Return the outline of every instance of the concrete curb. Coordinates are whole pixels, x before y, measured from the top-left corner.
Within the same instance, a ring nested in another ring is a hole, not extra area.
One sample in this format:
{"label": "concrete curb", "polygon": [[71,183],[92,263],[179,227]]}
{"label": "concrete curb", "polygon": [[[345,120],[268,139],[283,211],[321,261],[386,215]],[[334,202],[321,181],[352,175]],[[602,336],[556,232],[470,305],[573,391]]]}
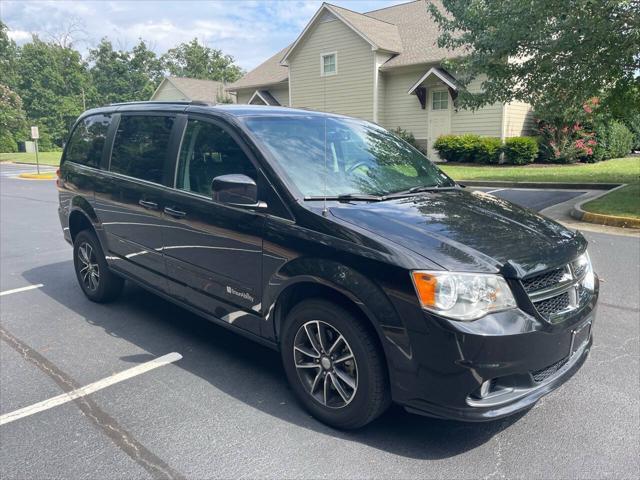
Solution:
{"label": "concrete curb", "polygon": [[18,178],[22,179],[35,180],[52,180],[56,178],[56,177],[55,173],[51,172],[45,172],[40,174],[34,173],[22,173],[18,175]]}
{"label": "concrete curb", "polygon": [[596,196],[582,201],[576,204],[571,210],[570,215],[575,219],[580,221],[603,225],[620,227],[625,228],[640,228],[640,219],[600,214],[589,212],[582,209],[583,204],[593,201],[603,196],[626,186],[626,184],[622,184],[608,191],[602,193]]}
{"label": "concrete curb", "polygon": [[503,181],[461,180],[456,182],[465,186],[476,187],[516,188],[558,189],[596,190],[609,190],[623,185],[618,183],[577,183],[555,182],[521,182]]}

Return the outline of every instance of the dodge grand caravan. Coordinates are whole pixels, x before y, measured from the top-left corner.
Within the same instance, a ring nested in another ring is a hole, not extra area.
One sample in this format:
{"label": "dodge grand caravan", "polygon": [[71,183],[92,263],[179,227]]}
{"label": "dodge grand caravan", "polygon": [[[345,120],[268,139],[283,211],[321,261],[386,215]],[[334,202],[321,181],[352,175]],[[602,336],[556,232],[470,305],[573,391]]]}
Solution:
{"label": "dodge grand caravan", "polygon": [[72,244],[77,279],[86,297],[99,303],[115,299],[127,279],[216,323],[280,351],[287,379],[300,402],[313,416],[337,428],[357,428],[375,419],[393,401],[418,414],[469,421],[493,420],[525,409],[568,379],[583,363],[591,347],[598,288],[583,236],[535,213],[485,193],[472,192],[457,184],[416,150],[378,125],[337,115],[277,107],[145,102],[113,105],[85,112],[76,122],[64,152],[58,179],[59,214],[66,240]]}

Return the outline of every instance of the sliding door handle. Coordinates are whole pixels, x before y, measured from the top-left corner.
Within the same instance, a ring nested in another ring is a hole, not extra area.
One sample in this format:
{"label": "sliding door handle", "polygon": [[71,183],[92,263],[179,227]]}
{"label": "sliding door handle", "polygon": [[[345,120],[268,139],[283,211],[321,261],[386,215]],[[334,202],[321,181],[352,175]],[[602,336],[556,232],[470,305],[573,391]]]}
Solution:
{"label": "sliding door handle", "polygon": [[164,213],[171,216],[175,218],[182,218],[186,216],[186,212],[180,211],[169,207],[165,207],[164,209]]}
{"label": "sliding door handle", "polygon": [[159,209],[158,208],[158,204],[154,202],[142,200],[139,200],[138,204],[146,209],[155,210]]}

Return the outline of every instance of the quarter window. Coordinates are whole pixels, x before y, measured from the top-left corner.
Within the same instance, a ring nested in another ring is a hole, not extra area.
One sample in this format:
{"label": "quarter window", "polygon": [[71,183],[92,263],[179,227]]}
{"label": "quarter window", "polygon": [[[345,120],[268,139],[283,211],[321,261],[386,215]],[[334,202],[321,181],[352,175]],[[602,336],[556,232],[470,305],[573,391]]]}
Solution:
{"label": "quarter window", "polygon": [[110,115],[93,115],[86,118],[77,125],[67,146],[65,157],[65,161],[69,161],[80,164],[99,168],[111,117]]}
{"label": "quarter window", "polygon": [[334,75],[337,73],[337,53],[331,53],[329,54],[323,54],[321,57],[321,72],[323,76]]}
{"label": "quarter window", "polygon": [[166,161],[170,135],[174,121],[174,117],[158,116],[134,116],[122,115],[118,128],[111,157],[110,170],[117,173],[156,183],[162,183],[164,166]]}
{"label": "quarter window", "polygon": [[176,188],[204,195],[210,197],[212,193],[211,188],[212,182],[215,177],[228,174],[244,174],[256,180],[256,172],[255,168],[238,144],[234,140],[225,130],[215,124],[198,120],[189,120],[182,142],[178,166]]}
{"label": "quarter window", "polygon": [[448,109],[448,91],[432,91],[432,110],[444,110]]}

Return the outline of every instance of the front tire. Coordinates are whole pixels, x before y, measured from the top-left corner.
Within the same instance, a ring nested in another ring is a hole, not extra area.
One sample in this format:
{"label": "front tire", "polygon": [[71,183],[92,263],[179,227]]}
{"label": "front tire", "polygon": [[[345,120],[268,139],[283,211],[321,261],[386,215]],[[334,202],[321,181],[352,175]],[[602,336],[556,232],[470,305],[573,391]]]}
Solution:
{"label": "front tire", "polygon": [[74,265],[77,278],[81,288],[86,296],[92,301],[100,303],[105,303],[114,300],[122,291],[124,280],[113,273],[109,269],[100,244],[95,234],[92,231],[84,230],[78,233],[74,241]]}
{"label": "front tire", "polygon": [[301,403],[314,417],[331,426],[342,429],[354,429],[364,426],[383,413],[390,403],[388,379],[384,356],[371,329],[362,320],[338,305],[318,299],[304,301],[294,307],[287,317],[283,333],[281,353],[285,371],[292,389]]}

